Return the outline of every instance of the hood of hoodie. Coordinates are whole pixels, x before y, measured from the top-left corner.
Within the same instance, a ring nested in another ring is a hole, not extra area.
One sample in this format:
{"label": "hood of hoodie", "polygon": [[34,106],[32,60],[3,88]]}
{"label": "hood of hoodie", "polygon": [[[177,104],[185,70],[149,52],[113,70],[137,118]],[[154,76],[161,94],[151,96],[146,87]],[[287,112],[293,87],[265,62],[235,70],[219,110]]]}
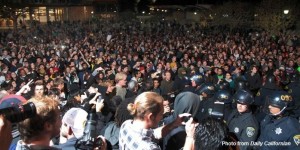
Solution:
{"label": "hood of hoodie", "polygon": [[183,92],[176,96],[174,104],[174,115],[177,116],[180,114],[185,113],[190,113],[194,118],[198,110],[200,103],[200,97],[197,95],[191,92]]}
{"label": "hood of hoodie", "polygon": [[182,78],[186,75],[181,72],[186,72],[186,70],[185,69],[181,67],[181,68],[178,69],[178,77]]}

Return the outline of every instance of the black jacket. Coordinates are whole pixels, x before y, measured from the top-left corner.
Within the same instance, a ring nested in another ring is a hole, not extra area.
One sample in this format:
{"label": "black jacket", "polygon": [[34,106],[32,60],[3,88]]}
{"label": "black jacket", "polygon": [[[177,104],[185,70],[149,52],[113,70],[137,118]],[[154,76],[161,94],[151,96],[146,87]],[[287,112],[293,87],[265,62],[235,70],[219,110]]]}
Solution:
{"label": "black jacket", "polygon": [[252,90],[257,90],[261,87],[262,83],[262,81],[261,76],[257,73],[252,76],[250,72],[246,74],[246,78],[249,84],[249,90],[254,91]]}
{"label": "black jacket", "polygon": [[[228,118],[227,125],[228,123],[229,132],[235,133],[240,142],[247,142],[250,144],[252,140],[253,142],[256,141],[257,135],[258,135],[259,127],[257,120],[251,112],[248,112],[240,114],[237,110],[236,110],[232,112]],[[244,146],[240,145],[240,149],[243,150],[251,149],[250,145],[248,146]]]}

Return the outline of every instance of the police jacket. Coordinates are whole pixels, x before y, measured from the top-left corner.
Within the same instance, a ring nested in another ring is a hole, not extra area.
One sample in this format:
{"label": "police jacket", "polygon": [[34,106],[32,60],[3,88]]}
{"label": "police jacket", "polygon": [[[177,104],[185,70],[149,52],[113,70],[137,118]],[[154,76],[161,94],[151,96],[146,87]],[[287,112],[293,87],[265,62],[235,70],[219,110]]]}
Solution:
{"label": "police jacket", "polygon": [[251,149],[251,141],[254,142],[257,138],[258,133],[259,129],[259,126],[257,121],[252,113],[253,112],[240,113],[236,110],[235,110],[229,115],[227,123],[228,124],[229,132],[235,133],[240,142],[247,142],[250,144],[248,145],[240,145],[240,149],[243,150]]}
{"label": "police jacket", "polygon": [[300,125],[298,121],[294,118],[288,116],[277,119],[269,115],[265,117],[265,118],[261,123],[261,132],[258,141],[263,143],[261,148],[260,146],[259,149],[277,150],[281,149],[288,150],[299,150],[300,148]]}
{"label": "police jacket", "polygon": [[293,108],[294,117],[300,117],[300,99],[299,101],[300,93],[300,82],[291,82],[290,84],[285,87],[285,91],[286,89],[290,95],[291,93],[291,95],[293,99],[293,103],[290,105],[294,107]]}

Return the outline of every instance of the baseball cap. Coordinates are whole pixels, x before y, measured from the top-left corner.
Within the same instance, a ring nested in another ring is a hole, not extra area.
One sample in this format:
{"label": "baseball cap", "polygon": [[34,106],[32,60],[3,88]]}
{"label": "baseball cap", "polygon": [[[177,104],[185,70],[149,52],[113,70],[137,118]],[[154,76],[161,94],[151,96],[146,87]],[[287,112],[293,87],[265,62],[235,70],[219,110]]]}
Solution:
{"label": "baseball cap", "polygon": [[12,107],[24,104],[27,100],[23,97],[19,95],[9,94],[11,95],[8,95],[4,97],[0,100],[0,109],[9,108],[7,107]]}
{"label": "baseball cap", "polygon": [[86,111],[80,108],[71,108],[71,109],[67,111],[63,117],[62,122],[66,124],[71,127],[72,130],[75,137],[78,139],[83,136],[84,129],[88,114]]}

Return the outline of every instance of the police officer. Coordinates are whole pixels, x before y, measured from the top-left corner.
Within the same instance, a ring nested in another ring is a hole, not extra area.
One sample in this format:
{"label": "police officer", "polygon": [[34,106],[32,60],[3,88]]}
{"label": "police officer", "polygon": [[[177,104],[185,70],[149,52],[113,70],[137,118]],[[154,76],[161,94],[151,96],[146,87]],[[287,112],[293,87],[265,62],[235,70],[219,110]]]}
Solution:
{"label": "police officer", "polygon": [[211,115],[214,119],[215,118],[222,120],[225,118],[228,118],[228,116],[230,113],[232,109],[231,104],[232,104],[231,97],[231,93],[227,90],[222,89],[224,90],[219,90],[218,92],[214,94],[214,104],[213,109]]}
{"label": "police officer", "polygon": [[266,82],[260,89],[257,93],[255,99],[254,103],[255,107],[255,115],[258,121],[260,122],[266,115],[263,109],[265,106],[265,102],[267,95],[272,95],[272,94],[277,92],[280,91],[280,86],[279,88],[276,84],[275,76],[273,75],[269,75],[271,76],[267,76],[266,81]]}
{"label": "police officer", "polygon": [[190,86],[185,87],[182,92],[191,92],[197,94],[197,92],[199,89],[201,84],[204,83],[204,79],[202,75],[193,75],[190,79]]}
{"label": "police officer", "polygon": [[253,147],[251,147],[250,143],[255,141],[257,137],[258,133],[258,130],[259,126],[257,121],[251,111],[251,105],[254,101],[254,99],[252,93],[248,91],[244,90],[238,90],[232,97],[233,101],[237,103],[237,109],[232,112],[229,116],[227,122],[229,130],[229,132],[235,133],[235,134],[240,142],[248,142],[249,144],[250,145],[240,145],[240,149],[243,150],[251,149]]}
{"label": "police officer", "polygon": [[[261,123],[261,131],[259,136],[258,141],[264,143],[259,149],[277,150],[278,149],[293,150],[300,149],[300,125],[298,121],[294,118],[289,116],[289,109],[290,105],[289,105],[292,101],[292,97],[288,93],[284,91],[279,91],[267,97],[267,103],[268,107],[266,107],[268,114]],[[276,144],[272,144],[272,142]]]}
{"label": "police officer", "polygon": [[294,101],[293,100],[293,105],[294,117],[298,118],[299,120],[300,118],[300,101],[295,99],[300,98],[300,79],[299,74],[296,74],[292,77],[291,78],[290,83],[284,88],[292,97]]}
{"label": "police officer", "polygon": [[201,100],[200,104],[196,118],[199,120],[197,121],[201,121],[210,116],[213,109],[214,103],[214,101],[213,96],[215,92],[215,87],[210,83],[203,83],[200,87],[198,91],[197,92],[198,95],[200,95],[200,100]]}
{"label": "police officer", "polygon": [[231,92],[230,86],[229,82],[228,82],[224,80],[223,80],[218,83],[220,84],[216,84],[216,88],[218,91],[221,90],[227,90]]}
{"label": "police officer", "polygon": [[240,80],[234,83],[234,92],[238,91],[239,90],[243,90],[241,89],[245,90],[248,90],[249,92],[248,83],[248,82],[244,80]]}

